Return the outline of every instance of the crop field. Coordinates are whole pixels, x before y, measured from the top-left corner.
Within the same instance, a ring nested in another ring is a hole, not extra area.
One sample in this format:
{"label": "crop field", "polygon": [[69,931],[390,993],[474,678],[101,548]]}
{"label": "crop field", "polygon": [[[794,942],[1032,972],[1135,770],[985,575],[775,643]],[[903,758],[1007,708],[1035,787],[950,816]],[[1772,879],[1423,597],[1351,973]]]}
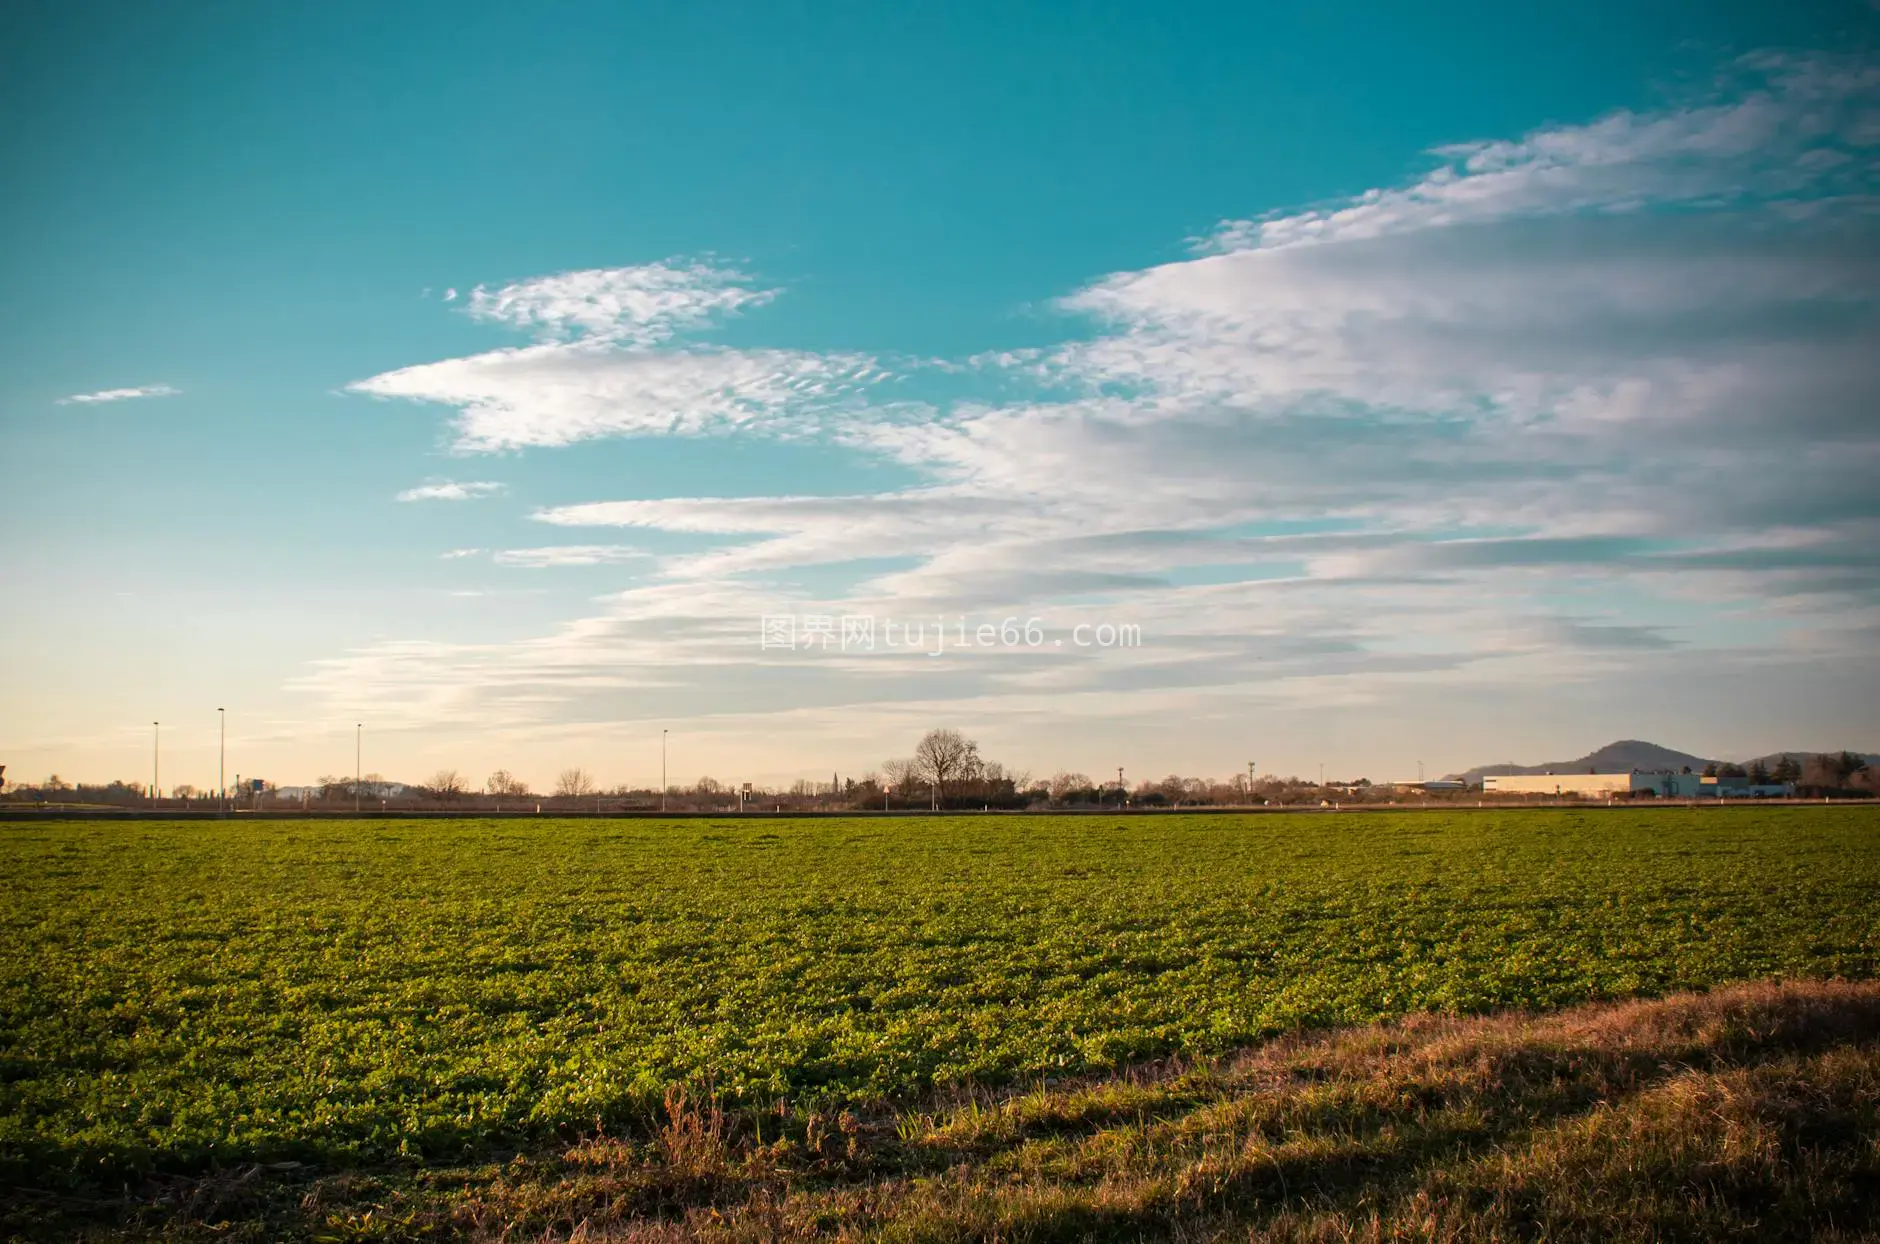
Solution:
{"label": "crop field", "polygon": [[1426,1012],[1458,1016],[1665,994],[1741,981],[1880,977],[1880,812],[1808,807],[1356,814],[693,820],[17,823],[0,825],[0,1185],[13,1190],[10,1231],[55,1235],[103,1192],[248,1169],[282,1172],[454,1168],[677,1126],[687,1099],[776,1134],[986,1087],[1054,1084],[1174,1055],[1204,1061],[1279,1036]]}

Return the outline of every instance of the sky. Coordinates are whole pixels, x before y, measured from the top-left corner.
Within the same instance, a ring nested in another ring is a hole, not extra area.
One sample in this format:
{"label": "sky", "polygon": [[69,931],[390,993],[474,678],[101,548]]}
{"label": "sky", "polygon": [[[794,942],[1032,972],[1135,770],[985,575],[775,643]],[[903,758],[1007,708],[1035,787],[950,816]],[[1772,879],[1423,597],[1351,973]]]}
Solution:
{"label": "sky", "polygon": [[15,4],[0,12],[0,529],[1,755],[9,780],[150,780],[156,731],[164,784],[214,785],[225,709],[227,772],[291,784],[362,767],[404,781],[506,768],[544,788],[567,766],[635,786],[672,783],[860,775],[950,726],[1014,769],[1149,778],[1246,772],[1386,778],[1573,757],[1621,737],[1722,757],[1880,742],[1880,9],[1865,3],[1001,4]]}

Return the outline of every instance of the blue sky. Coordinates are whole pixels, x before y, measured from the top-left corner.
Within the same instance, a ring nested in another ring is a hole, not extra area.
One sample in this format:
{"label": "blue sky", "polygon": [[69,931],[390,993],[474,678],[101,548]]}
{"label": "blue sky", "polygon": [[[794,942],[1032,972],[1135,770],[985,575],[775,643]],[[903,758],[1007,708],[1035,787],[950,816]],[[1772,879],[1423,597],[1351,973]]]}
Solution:
{"label": "blue sky", "polygon": [[[675,732],[675,776],[762,780],[874,768],[932,724],[962,727],[1020,768],[1227,774],[1243,767],[1393,773],[1570,756],[1623,734],[1714,753],[1876,745],[1875,277],[1880,13],[1865,3],[1309,9],[1195,5],[578,5],[12,6],[0,20],[6,195],[0,198],[0,449],[11,469],[0,503],[10,562],[0,743],[11,777],[140,775],[152,719],[166,721],[166,782],[211,779],[216,705],[230,708],[232,767],[290,782],[349,767],[352,722],[367,720],[378,771],[509,767],[541,783],[575,763],[614,783],[654,777],[660,728]],[[758,647],[760,616],[1041,618],[1055,640],[1083,621],[1141,625],[1134,651],[780,652]]]}

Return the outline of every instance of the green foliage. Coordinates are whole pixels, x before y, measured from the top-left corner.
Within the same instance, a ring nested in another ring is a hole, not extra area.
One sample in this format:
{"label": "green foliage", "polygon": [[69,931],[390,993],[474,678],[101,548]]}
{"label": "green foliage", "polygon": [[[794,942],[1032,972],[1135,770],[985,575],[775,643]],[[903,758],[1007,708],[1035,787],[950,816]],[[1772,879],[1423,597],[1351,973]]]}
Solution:
{"label": "green foliage", "polygon": [[1214,1053],[1297,1027],[1352,1023],[1413,1011],[1542,1007],[1772,976],[1874,976],[1880,967],[1880,817],[1865,809],[1765,808],[898,820],[528,821],[57,824],[0,827],[0,922],[0,1181],[80,1182],[253,1163],[459,1159],[575,1133],[643,1128],[675,1083],[701,1083],[729,1104],[887,1099],[937,1085],[1089,1071],[1164,1052]]}

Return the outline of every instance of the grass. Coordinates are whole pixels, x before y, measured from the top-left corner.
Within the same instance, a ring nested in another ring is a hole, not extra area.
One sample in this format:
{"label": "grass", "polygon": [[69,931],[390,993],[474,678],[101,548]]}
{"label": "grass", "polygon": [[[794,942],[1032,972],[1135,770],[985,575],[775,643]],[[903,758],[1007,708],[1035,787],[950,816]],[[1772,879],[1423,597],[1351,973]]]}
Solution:
{"label": "grass", "polygon": [[[1773,978],[1873,978],[1880,970],[1880,817],[1865,809],[1768,808],[1143,819],[955,818],[921,822],[538,822],[38,825],[0,830],[7,899],[0,955],[0,1165],[9,1231],[32,1237],[198,1232],[219,1237],[742,1233],[752,1238],[830,1230],[941,1239],[1244,1235],[1248,1222],[1287,1238],[1508,1235],[1707,1238],[1775,1221],[1864,1232],[1874,1195],[1875,995],[1867,987],[1795,986],[1542,1020],[1457,1018]],[[1452,1017],[1302,1036],[1422,1012]]]}

